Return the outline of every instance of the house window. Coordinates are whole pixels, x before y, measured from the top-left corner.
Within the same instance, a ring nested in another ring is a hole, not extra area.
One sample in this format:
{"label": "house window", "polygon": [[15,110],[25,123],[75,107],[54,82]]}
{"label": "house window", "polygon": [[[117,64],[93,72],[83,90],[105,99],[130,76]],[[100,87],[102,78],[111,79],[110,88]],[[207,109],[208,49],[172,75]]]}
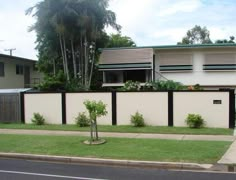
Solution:
{"label": "house window", "polygon": [[123,83],[123,71],[118,71],[119,70],[115,71],[105,71],[105,83]]}
{"label": "house window", "polygon": [[21,75],[23,75],[24,70],[24,66],[22,65],[16,65],[16,74]]}
{"label": "house window", "polygon": [[159,53],[160,68],[160,72],[188,72],[193,70],[193,63],[192,56],[194,55],[190,54],[186,53],[187,54],[173,53],[162,54],[164,53],[160,54]]}
{"label": "house window", "polygon": [[214,54],[205,54],[205,60],[203,66],[203,70],[208,71],[234,71],[236,70],[235,53],[216,53]]}
{"label": "house window", "polygon": [[36,63],[34,63],[33,66],[33,71],[38,71],[38,68]]}
{"label": "house window", "polygon": [[0,78],[2,75],[3,77],[5,73],[4,70],[4,63],[2,62],[0,62]]}
{"label": "house window", "polygon": [[130,80],[132,81],[145,82],[146,80],[146,71],[144,70],[126,70],[128,71],[124,71],[124,80],[125,82]]}
{"label": "house window", "polygon": [[115,70],[111,71],[105,71],[104,74],[104,82],[107,83],[125,83],[125,82],[130,80],[130,81],[147,82],[151,80],[151,70]]}

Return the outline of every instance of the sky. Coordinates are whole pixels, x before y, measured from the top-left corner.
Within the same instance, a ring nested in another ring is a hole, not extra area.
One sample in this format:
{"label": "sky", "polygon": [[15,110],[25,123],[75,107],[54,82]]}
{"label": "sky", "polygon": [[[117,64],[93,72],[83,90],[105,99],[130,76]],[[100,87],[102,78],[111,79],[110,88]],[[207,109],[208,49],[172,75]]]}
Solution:
{"label": "sky", "polygon": [[[206,26],[210,33],[210,37],[213,41],[219,39],[229,39],[229,36],[236,36],[236,0],[110,0],[110,4],[109,9],[116,13],[117,21],[122,27],[121,31],[122,35],[129,36],[136,42],[137,46],[166,45],[173,45],[180,41],[185,35],[187,31],[195,26],[195,25]],[[36,32],[28,32],[29,27],[36,21],[33,17],[25,15],[25,10],[30,7],[31,7],[41,0],[0,0],[0,54],[9,54],[9,51],[4,51],[7,49],[15,48],[12,55],[37,60],[37,51],[35,50]],[[116,32],[109,27],[106,28],[107,33],[114,33]]]}

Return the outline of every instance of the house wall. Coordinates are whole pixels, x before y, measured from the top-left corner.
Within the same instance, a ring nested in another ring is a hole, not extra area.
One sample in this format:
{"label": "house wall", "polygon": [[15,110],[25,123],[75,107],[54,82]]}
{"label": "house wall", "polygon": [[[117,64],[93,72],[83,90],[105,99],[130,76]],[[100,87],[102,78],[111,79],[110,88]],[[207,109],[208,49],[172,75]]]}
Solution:
{"label": "house wall", "polygon": [[166,92],[135,92],[130,93],[128,92],[118,92],[117,95],[117,124],[120,125],[127,125],[131,124],[130,121],[131,115],[133,115],[137,112],[141,113],[143,116],[147,125],[162,126],[168,126],[168,93]]}
{"label": "house wall", "polygon": [[[227,121],[227,119],[229,115],[228,110],[229,112],[229,93],[225,92],[191,92],[193,93],[185,92],[174,92],[173,97],[173,107],[174,111],[173,118],[174,126],[186,126],[185,120],[189,113],[190,114],[200,114],[206,122],[206,126],[209,127],[220,127],[225,128],[229,127],[229,121]],[[213,100],[221,100],[222,104],[213,104]]]}
{"label": "house wall", "polygon": [[[166,78],[170,80],[172,80],[180,82],[186,85],[190,85],[199,84],[203,86],[236,86],[235,78],[236,76],[236,70],[224,70],[209,71],[203,70],[203,65],[205,62],[205,56],[207,56],[207,54],[218,54],[219,56],[223,54],[234,54],[235,59],[233,61],[236,65],[236,51],[232,48],[218,48],[213,49],[209,48],[209,49],[191,49],[181,50],[183,49],[177,50],[156,50],[155,53],[156,71],[160,70],[156,67],[160,64],[159,54],[183,54],[187,53],[192,54],[193,66],[193,70],[184,72],[185,71],[160,72]],[[217,65],[219,62],[218,58],[215,62]],[[222,56],[222,62],[224,62],[224,58]],[[172,64],[175,64],[174,60]]]}
{"label": "house wall", "polygon": [[33,114],[35,113],[39,113],[44,116],[45,120],[46,118],[46,123],[51,124],[62,124],[62,108],[61,93],[52,93],[46,94],[48,93],[44,93],[42,94],[25,94],[24,97],[24,101],[25,119],[25,123],[32,123],[31,120],[33,118]]}
{"label": "house wall", "polygon": [[33,67],[35,62],[14,59],[10,58],[6,58],[0,57],[0,62],[3,62],[4,64],[4,70],[5,74],[4,76],[0,76],[0,89],[9,89],[20,88],[24,88],[25,84],[24,83],[24,74],[16,74],[16,67],[17,63],[19,65],[29,66],[30,68],[30,79],[32,84],[34,78],[38,79],[42,79],[43,76],[42,73],[40,73],[36,71],[34,71]]}
{"label": "house wall", "polygon": [[67,124],[75,124],[75,117],[77,117],[79,113],[86,112],[87,112],[86,107],[85,109],[84,101],[89,100],[93,100],[98,101],[100,100],[107,105],[106,108],[107,112],[108,112],[106,116],[100,117],[97,119],[97,123],[99,124],[108,125],[112,125],[112,106],[111,93],[66,93],[66,114]]}
{"label": "house wall", "polygon": [[38,72],[38,71],[33,68],[33,65],[31,65],[30,68],[30,77],[31,75],[30,80],[31,78],[30,83],[33,85],[35,82],[37,84],[41,82],[41,80],[42,82],[44,77],[43,73]]}
{"label": "house wall", "polygon": [[16,72],[16,65],[17,63],[21,64],[17,61],[14,61],[10,59],[2,59],[1,57],[0,62],[4,62],[4,70],[5,74],[4,76],[0,76],[0,89],[23,88],[24,88],[24,75],[17,75]]}

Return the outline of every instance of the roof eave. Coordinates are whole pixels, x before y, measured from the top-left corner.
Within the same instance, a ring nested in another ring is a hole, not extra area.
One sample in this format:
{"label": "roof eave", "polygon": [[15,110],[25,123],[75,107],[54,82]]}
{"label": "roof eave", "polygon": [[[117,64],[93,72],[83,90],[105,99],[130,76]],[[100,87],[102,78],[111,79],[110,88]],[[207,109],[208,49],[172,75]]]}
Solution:
{"label": "roof eave", "polygon": [[147,46],[131,47],[127,47],[105,48],[101,48],[97,49],[101,52],[104,50],[112,50],[129,49],[138,49],[147,48],[151,48],[155,50],[162,49],[186,49],[203,48],[230,48],[228,47],[236,48],[236,44],[234,43],[223,43],[221,44],[194,44],[188,45],[190,44],[186,45],[168,45],[152,46]]}
{"label": "roof eave", "polygon": [[20,57],[3,54],[0,54],[0,57],[11,59],[24,61],[33,62],[37,62],[37,60],[34,60]]}

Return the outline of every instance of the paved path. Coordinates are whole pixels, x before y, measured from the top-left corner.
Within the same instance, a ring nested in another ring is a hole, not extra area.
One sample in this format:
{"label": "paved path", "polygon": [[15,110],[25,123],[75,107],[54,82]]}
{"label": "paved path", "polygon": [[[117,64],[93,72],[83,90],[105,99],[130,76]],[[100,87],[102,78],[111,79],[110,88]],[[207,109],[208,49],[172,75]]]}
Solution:
{"label": "paved path", "polygon": [[[236,136],[224,135],[193,135],[173,134],[155,134],[135,133],[119,133],[103,132],[99,132],[99,136],[102,137],[112,137],[131,138],[142,138],[159,139],[163,139],[182,140],[194,140],[213,141],[234,141],[236,140]],[[44,135],[59,135],[78,136],[90,136],[89,132],[73,131],[67,131],[37,130],[33,130],[5,129],[0,129],[0,134],[25,134]]]}
{"label": "paved path", "polygon": [[220,160],[217,162],[220,164],[232,164],[236,165],[236,139],[231,145],[230,147]]}

